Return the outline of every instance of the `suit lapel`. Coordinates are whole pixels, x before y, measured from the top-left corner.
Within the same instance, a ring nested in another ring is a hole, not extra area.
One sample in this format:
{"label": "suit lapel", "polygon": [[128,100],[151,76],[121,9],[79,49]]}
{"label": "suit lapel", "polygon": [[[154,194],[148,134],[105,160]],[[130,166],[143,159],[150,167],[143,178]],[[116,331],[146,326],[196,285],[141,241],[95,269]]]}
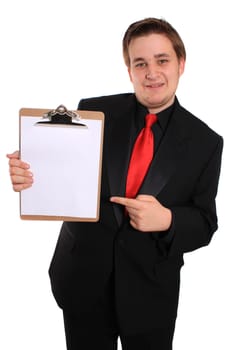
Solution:
{"label": "suit lapel", "polygon": [[160,146],[155,156],[154,160],[145,180],[140,192],[150,194],[154,196],[158,196],[159,194],[166,185],[172,176],[177,167],[181,166],[184,153],[186,149],[187,141],[187,136],[183,134],[183,132],[179,118],[183,119],[176,111],[174,111]]}
{"label": "suit lapel", "polygon": [[[124,107],[124,110],[120,110],[115,112],[115,116],[112,114],[108,129],[106,132],[106,137],[107,141],[105,146],[106,148],[106,164],[108,177],[109,181],[110,191],[111,195],[124,196],[125,194],[125,175],[127,171],[128,163],[130,155],[130,147],[129,147],[132,135],[131,129],[133,124],[132,121],[135,115],[136,102],[134,95],[128,100],[128,105]],[[114,204],[114,211],[119,225],[121,224],[123,216],[122,215],[122,207]]]}
{"label": "suit lapel", "polygon": [[135,100],[131,98],[127,108],[125,108],[123,113],[116,114],[116,117],[110,121],[110,127],[106,134],[107,140],[106,146],[107,146],[106,154],[107,162],[107,169],[109,177],[109,182],[112,195],[124,195],[124,182],[125,180],[124,175],[126,172],[130,155],[130,139],[132,134],[131,130],[132,126],[132,119],[134,118],[135,108]]}

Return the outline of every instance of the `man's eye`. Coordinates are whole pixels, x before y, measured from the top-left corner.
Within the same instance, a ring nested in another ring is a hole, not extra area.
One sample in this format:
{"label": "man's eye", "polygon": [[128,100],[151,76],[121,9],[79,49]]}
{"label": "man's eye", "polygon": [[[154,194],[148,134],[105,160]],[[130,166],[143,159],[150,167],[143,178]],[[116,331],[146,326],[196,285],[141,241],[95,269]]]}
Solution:
{"label": "man's eye", "polygon": [[162,59],[158,61],[160,65],[163,65],[167,63],[169,61],[166,59]]}
{"label": "man's eye", "polygon": [[142,62],[141,63],[137,63],[135,66],[135,67],[142,68],[146,66],[146,64]]}

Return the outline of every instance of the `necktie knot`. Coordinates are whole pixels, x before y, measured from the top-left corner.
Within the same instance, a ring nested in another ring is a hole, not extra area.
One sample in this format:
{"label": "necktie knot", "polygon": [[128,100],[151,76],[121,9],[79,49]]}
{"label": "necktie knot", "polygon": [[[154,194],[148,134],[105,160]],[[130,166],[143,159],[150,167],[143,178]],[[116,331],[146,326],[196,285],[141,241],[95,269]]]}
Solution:
{"label": "necktie knot", "polygon": [[145,126],[146,128],[150,128],[156,121],[157,123],[157,115],[150,113],[146,115],[145,118]]}

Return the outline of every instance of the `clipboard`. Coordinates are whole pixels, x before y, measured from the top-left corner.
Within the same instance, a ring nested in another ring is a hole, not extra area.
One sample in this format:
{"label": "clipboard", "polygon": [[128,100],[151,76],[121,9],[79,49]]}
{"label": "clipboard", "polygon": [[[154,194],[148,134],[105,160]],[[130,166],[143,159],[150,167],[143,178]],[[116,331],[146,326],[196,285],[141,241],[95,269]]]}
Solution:
{"label": "clipboard", "polygon": [[34,177],[33,186],[20,192],[20,218],[24,220],[48,220],[97,222],[99,217],[101,179],[104,124],[104,114],[100,112],[79,110],[69,111],[61,104],[56,110],[45,109],[21,108],[19,112],[19,142],[20,158],[29,164]]}

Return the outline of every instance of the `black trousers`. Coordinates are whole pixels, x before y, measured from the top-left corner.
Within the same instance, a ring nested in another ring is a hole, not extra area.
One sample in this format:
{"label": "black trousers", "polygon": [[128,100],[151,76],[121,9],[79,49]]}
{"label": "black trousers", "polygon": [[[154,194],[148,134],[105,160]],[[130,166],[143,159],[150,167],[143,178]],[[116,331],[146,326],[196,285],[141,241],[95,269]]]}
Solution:
{"label": "black trousers", "polygon": [[175,325],[171,327],[165,328],[154,329],[146,333],[130,335],[122,334],[120,330],[121,328],[116,317],[114,290],[114,277],[112,276],[103,295],[94,306],[89,307],[83,312],[68,312],[63,309],[65,332],[66,336],[67,350],[117,350],[117,342],[119,337],[122,346],[122,350],[172,350],[172,343]]}
{"label": "black trousers", "polygon": [[87,329],[86,331],[77,324],[77,321],[74,315],[71,316],[64,312],[64,320],[67,346],[67,350],[117,350],[117,342],[119,337],[122,346],[122,350],[172,350],[172,343],[174,328],[167,328],[155,329],[150,332],[141,334],[131,335],[126,335],[116,332],[115,333],[105,329],[100,330],[98,325],[95,330],[91,329]]}

